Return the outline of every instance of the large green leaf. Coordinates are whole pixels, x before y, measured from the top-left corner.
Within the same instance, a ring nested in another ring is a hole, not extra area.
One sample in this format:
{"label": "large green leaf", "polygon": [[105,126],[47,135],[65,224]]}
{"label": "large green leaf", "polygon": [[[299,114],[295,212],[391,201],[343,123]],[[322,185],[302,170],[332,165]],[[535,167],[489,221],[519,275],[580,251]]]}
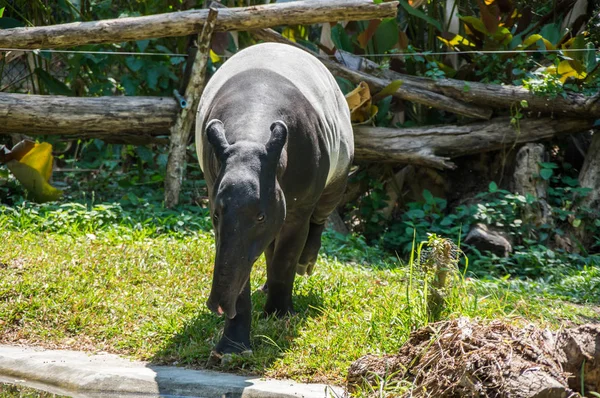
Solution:
{"label": "large green leaf", "polygon": [[472,16],[462,16],[458,18],[465,23],[466,24],[467,24],[475,30],[486,35],[490,34],[484,24],[479,18]]}
{"label": "large green leaf", "polygon": [[41,81],[51,94],[62,95],[70,96],[73,95],[72,90],[64,83],[58,80],[52,76],[44,70],[38,67],[34,71],[35,73]]}
{"label": "large green leaf", "polygon": [[403,82],[402,80],[394,80],[378,93],[377,94],[373,96],[373,100],[376,102],[384,98],[392,95],[402,86]]}
{"label": "large green leaf", "polygon": [[384,53],[390,50],[397,44],[399,31],[398,24],[394,18],[390,18],[382,21],[378,26],[373,38],[373,39],[377,53]]}
{"label": "large green leaf", "polygon": [[155,67],[152,67],[148,69],[146,76],[146,80],[148,84],[148,87],[153,90],[157,88],[158,80],[161,74],[159,68]]}
{"label": "large green leaf", "polygon": [[584,60],[586,67],[586,69],[588,73],[592,71],[596,68],[598,62],[596,56],[596,51],[595,47],[593,43],[589,42],[590,43],[587,43],[585,48],[586,48]]}
{"label": "large green leaf", "polygon": [[428,15],[421,11],[412,7],[406,0],[399,0],[400,4],[404,9],[409,14],[421,19],[434,26],[438,31],[442,32],[443,30],[438,20],[436,20],[428,16]]}
{"label": "large green leaf", "polygon": [[552,23],[553,24],[548,24],[541,28],[540,33],[540,35],[554,45],[555,45],[560,41],[561,37],[560,29],[560,25]]}
{"label": "large green leaf", "polygon": [[553,173],[553,171],[554,170],[545,168],[540,170],[540,176],[545,180],[549,180]]}
{"label": "large green leaf", "polygon": [[140,52],[144,52],[148,46],[149,42],[149,39],[144,39],[146,40],[140,40],[136,41],[136,44]]}
{"label": "large green leaf", "polygon": [[19,27],[23,27],[24,25],[22,22],[10,17],[3,17],[1,18],[0,19],[0,29],[9,29]]}
{"label": "large green leaf", "polygon": [[337,49],[349,52],[353,52],[353,46],[351,41],[344,28],[341,24],[337,24],[331,28],[331,38]]}
{"label": "large green leaf", "polygon": [[134,72],[138,72],[144,65],[144,61],[138,58],[136,58],[132,56],[125,58],[125,62],[129,69],[133,71]]}

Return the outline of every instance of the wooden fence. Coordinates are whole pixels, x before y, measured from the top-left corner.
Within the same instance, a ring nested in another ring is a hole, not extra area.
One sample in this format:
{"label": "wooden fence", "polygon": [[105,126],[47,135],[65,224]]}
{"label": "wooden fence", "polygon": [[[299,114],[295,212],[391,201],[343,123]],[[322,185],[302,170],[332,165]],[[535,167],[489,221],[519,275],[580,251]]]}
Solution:
{"label": "wooden fence", "polygon": [[[91,97],[81,98],[0,93],[0,133],[51,134],[89,138],[100,138],[124,143],[143,144],[153,142],[170,143],[165,188],[165,204],[170,207],[177,204],[185,162],[185,151],[193,125],[196,108],[204,86],[206,63],[213,31],[249,30],[258,40],[287,43],[308,50],[288,40],[269,27],[281,25],[309,24],[346,20],[368,20],[396,16],[398,2],[375,3],[371,0],[309,0],[261,6],[226,9],[215,4],[210,10],[196,10],[147,16],[39,27],[0,30],[0,48],[44,49],[96,43],[107,43],[200,33],[198,40],[199,50],[192,60],[193,73],[184,95],[189,106],[182,109],[174,97]],[[396,80],[402,80],[402,84],[392,95],[398,98],[472,118],[487,121],[465,126],[442,126],[405,129],[386,129],[360,126],[355,128],[357,160],[409,163],[444,169],[455,166],[448,158],[497,149],[508,143],[534,141],[556,135],[578,132],[591,127],[594,119],[600,118],[600,103],[597,98],[573,94],[552,99],[537,96],[522,88],[492,85],[449,79],[431,80],[384,70],[366,59],[360,59],[351,67],[314,53],[333,74],[347,79],[356,84],[364,80],[374,93]],[[506,118],[492,118],[494,109],[508,109],[512,104],[527,100],[528,110],[542,117],[522,121],[520,132],[515,131]]]}

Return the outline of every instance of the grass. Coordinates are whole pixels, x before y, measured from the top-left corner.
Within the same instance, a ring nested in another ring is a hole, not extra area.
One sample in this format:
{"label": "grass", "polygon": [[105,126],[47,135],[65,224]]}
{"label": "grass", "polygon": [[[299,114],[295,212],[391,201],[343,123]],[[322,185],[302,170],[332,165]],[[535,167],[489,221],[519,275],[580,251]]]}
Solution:
{"label": "grass", "polygon": [[0,398],[12,398],[16,397],[23,398],[67,398],[66,396],[60,395],[55,394],[20,385],[10,384],[0,382]]}
{"label": "grass", "polygon": [[[128,210],[117,204],[85,205],[78,202],[60,205],[22,205],[0,211],[0,340],[4,343],[24,343],[55,347],[109,351],[159,363],[205,367],[211,349],[222,332],[223,319],[209,312],[204,304],[210,290],[214,242],[203,210],[170,211],[151,206],[136,206]],[[342,237],[329,233],[324,237],[324,249],[314,276],[297,278],[294,294],[297,316],[281,319],[260,317],[265,296],[256,291],[267,278],[262,258],[255,266],[252,277],[254,315],[252,329],[253,356],[235,357],[223,368],[229,371],[341,384],[351,362],[366,353],[394,353],[408,337],[410,331],[427,323],[423,283],[415,271],[354,236]],[[498,279],[481,280],[465,279],[450,295],[443,317],[503,318],[515,322],[530,321],[553,328],[566,321],[581,322],[587,319],[599,320],[600,316],[591,306],[571,304],[565,300],[596,303],[600,301],[588,288],[598,287],[599,269],[592,267],[564,280],[565,291],[537,282],[520,282]],[[570,296],[579,290],[579,297]]]}

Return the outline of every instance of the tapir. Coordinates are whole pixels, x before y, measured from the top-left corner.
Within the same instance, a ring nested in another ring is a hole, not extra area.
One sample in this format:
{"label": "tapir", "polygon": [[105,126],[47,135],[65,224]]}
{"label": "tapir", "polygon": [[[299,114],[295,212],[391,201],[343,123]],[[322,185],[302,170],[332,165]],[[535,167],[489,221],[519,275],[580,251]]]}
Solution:
{"label": "tapir", "polygon": [[289,45],[266,43],[251,46],[235,54],[217,70],[206,85],[198,107],[195,139],[198,158],[207,184],[210,212],[215,233],[215,258],[212,285],[207,305],[210,310],[226,317],[223,335],[214,349],[216,353],[237,353],[250,350],[251,304],[250,274],[253,264],[264,252],[267,266],[265,313],[280,316],[293,313],[292,293],[295,274],[312,273],[321,244],[321,236],[327,219],[337,206],[344,191],[354,152],[353,136],[348,105],[333,76],[313,55]]}

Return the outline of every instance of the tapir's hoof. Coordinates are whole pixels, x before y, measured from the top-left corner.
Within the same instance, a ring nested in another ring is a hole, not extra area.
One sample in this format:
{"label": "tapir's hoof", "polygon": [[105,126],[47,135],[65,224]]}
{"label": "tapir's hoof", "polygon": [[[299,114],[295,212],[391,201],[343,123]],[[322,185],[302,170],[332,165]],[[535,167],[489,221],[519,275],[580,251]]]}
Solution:
{"label": "tapir's hoof", "polygon": [[297,265],[296,266],[296,272],[298,275],[302,275],[306,274],[306,270],[308,269],[308,264],[299,264]]}
{"label": "tapir's hoof", "polygon": [[223,355],[213,350],[212,350],[207,361],[206,365],[207,367],[211,367],[218,366],[221,362]]}
{"label": "tapir's hoof", "polygon": [[307,274],[310,276],[313,272],[315,263],[314,261],[309,261],[308,263],[304,264],[302,264],[298,263],[296,267],[296,273],[301,276]]}
{"label": "tapir's hoof", "polygon": [[207,365],[210,366],[226,366],[232,362],[234,355],[238,355],[244,357],[249,357],[253,355],[253,351],[250,349],[248,349],[238,353],[228,353],[222,354],[215,351],[211,351],[209,359]]}
{"label": "tapir's hoof", "polygon": [[244,357],[248,357],[253,355],[253,351],[251,350],[246,350],[238,354],[232,354],[230,353],[221,355],[220,364],[222,366],[226,366],[230,364],[233,360],[234,359],[234,355],[238,355]]}
{"label": "tapir's hoof", "polygon": [[283,318],[287,316],[292,316],[296,315],[296,311],[291,306],[285,309],[271,308],[269,308],[265,307],[263,314],[263,317],[268,317],[272,315],[274,315],[278,318]]}
{"label": "tapir's hoof", "polygon": [[230,338],[223,336],[211,353],[211,357],[213,354],[217,355],[232,354],[240,354],[247,351],[251,351],[250,341],[241,342],[239,341],[235,341]]}

